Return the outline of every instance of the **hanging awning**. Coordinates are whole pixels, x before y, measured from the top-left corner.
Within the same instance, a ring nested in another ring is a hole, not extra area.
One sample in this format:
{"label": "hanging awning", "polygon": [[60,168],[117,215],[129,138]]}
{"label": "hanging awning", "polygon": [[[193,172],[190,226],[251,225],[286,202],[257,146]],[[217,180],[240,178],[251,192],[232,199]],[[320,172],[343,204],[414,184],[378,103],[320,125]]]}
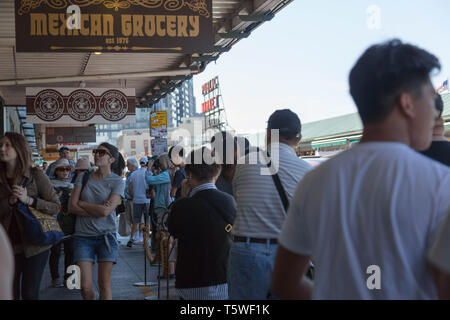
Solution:
{"label": "hanging awning", "polygon": [[344,137],[327,139],[313,140],[311,143],[311,147],[315,149],[319,148],[336,146],[350,144],[359,142],[360,138],[360,136],[356,136],[358,137],[352,136],[354,137]]}

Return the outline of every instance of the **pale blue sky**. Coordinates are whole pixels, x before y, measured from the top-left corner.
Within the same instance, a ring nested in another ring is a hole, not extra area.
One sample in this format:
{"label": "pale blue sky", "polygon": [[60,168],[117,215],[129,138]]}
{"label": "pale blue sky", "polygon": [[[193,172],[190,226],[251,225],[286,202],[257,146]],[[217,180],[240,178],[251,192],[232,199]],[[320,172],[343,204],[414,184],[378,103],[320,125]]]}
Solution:
{"label": "pale blue sky", "polygon": [[[227,53],[222,54],[217,63],[211,62],[203,73],[194,77],[194,93],[197,99],[197,111],[200,112],[203,99],[201,92],[201,85],[218,74],[229,124],[240,133],[248,133],[264,129],[268,118],[273,111],[280,108],[289,108],[298,114],[303,123],[355,112],[356,108],[348,92],[348,73],[356,60],[368,46],[394,37],[419,46],[435,54],[440,60],[443,67],[440,74],[432,79],[435,86],[442,83],[450,74],[450,0],[385,0],[381,1],[355,0],[335,0],[311,1],[295,0],[276,15],[272,21],[267,22],[252,32],[249,38],[241,40]],[[366,11],[371,4],[379,7],[381,16],[381,29],[369,29],[367,22],[370,16]]]}

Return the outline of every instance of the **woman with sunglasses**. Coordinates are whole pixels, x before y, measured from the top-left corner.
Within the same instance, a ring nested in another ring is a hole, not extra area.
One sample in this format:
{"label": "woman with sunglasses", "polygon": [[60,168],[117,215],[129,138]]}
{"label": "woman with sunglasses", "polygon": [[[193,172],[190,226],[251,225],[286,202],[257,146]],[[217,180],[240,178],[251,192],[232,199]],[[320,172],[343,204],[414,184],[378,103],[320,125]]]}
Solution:
{"label": "woman with sunglasses", "polygon": [[[70,175],[75,169],[66,158],[62,158],[57,160],[51,171],[51,175],[56,178],[51,180],[51,181],[61,203],[61,209],[57,216],[59,222],[64,233],[69,234],[73,233],[73,230],[69,230],[71,226],[66,222],[70,222],[66,218],[68,214],[68,202],[73,188],[73,184],[71,181]],[[55,244],[51,249],[49,264],[51,276],[51,287],[55,288],[65,286],[59,274],[59,260],[60,260],[62,244],[64,243],[64,279],[67,279],[68,275],[66,273],[67,267],[73,264],[73,252],[72,239],[68,239],[62,242]]]}
{"label": "woman with sunglasses", "polygon": [[87,172],[80,175],[77,179],[69,203],[69,211],[77,216],[74,237],[74,260],[80,268],[81,274],[81,293],[84,300],[96,300],[96,295],[93,287],[92,268],[97,257],[98,267],[98,277],[99,299],[104,300],[111,300],[111,278],[112,266],[117,262],[118,248],[116,236],[116,216],[115,209],[119,204],[124,192],[124,182],[121,175],[125,165],[124,159],[116,147],[108,143],[102,143],[97,149],[93,150],[95,165],[99,168],[90,175],[87,181],[83,187],[83,177]]}
{"label": "woman with sunglasses", "polygon": [[[33,300],[38,300],[41,280],[49,257],[50,245],[38,246],[26,242],[23,222],[23,218],[17,210],[17,205],[19,201],[49,215],[57,214],[61,208],[58,197],[47,175],[42,171],[36,168],[32,168],[31,159],[31,150],[26,139],[23,135],[12,132],[6,132],[4,136],[0,137],[0,221],[7,233],[13,248],[15,264],[14,287],[14,299]],[[28,182],[24,188],[24,183],[28,178]]]}

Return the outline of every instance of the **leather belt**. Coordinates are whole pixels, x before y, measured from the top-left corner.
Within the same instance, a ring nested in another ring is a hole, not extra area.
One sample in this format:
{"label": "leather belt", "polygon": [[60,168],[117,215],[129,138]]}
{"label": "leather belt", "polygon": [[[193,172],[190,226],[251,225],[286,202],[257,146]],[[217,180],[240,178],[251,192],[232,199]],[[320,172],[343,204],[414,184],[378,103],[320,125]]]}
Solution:
{"label": "leather belt", "polygon": [[266,244],[264,243],[270,242],[270,244],[276,244],[278,243],[277,239],[269,239],[257,238],[247,237],[237,236],[233,236],[233,241],[236,242],[247,242],[248,238],[249,240],[249,242],[256,243],[261,243]]}

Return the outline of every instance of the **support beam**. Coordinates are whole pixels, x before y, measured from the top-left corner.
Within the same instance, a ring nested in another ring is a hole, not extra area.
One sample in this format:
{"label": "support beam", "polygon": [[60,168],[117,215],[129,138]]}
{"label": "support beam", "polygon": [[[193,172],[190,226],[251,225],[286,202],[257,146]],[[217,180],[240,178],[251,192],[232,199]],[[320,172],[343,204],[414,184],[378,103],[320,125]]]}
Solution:
{"label": "support beam", "polygon": [[159,77],[170,76],[189,75],[198,73],[196,70],[192,70],[188,68],[187,68],[173,70],[160,71],[146,72],[128,73],[112,74],[89,75],[75,76],[68,76],[58,77],[42,78],[20,79],[0,80],[0,86],[9,86],[29,84],[41,84],[48,83],[67,82],[82,81],[105,80],[112,80],[132,78]]}
{"label": "support beam", "polygon": [[248,32],[231,32],[227,33],[218,33],[219,36],[224,39],[239,39],[246,38],[251,34]]}
{"label": "support beam", "polygon": [[239,15],[240,20],[242,21],[249,22],[260,22],[269,21],[273,19],[274,15],[269,13],[265,13],[246,15]]}
{"label": "support beam", "polygon": [[208,62],[216,60],[216,57],[215,57],[208,55],[203,55],[205,56],[198,57],[194,57],[191,59],[195,62]]}

